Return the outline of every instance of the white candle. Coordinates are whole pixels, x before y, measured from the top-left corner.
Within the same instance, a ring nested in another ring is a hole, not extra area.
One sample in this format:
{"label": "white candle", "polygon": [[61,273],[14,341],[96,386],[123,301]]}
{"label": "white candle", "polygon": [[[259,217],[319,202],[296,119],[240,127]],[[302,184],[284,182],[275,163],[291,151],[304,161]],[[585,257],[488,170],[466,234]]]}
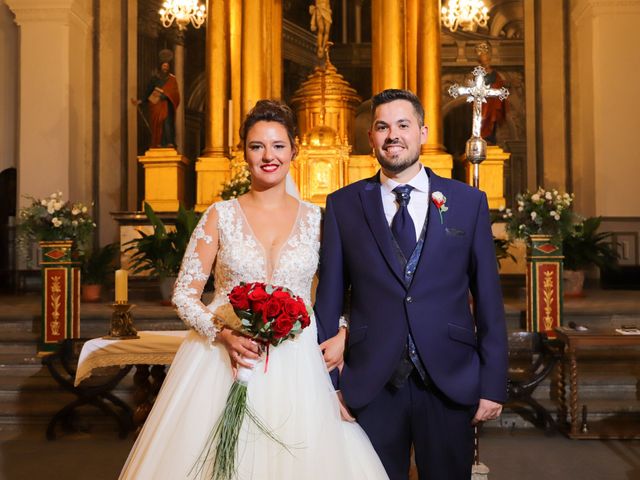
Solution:
{"label": "white candle", "polygon": [[228,102],[228,147],[230,152],[233,148],[233,139],[234,135],[233,128],[233,103],[231,99],[229,99]]}
{"label": "white candle", "polygon": [[128,303],[128,274],[127,270],[121,269],[115,271],[115,303]]}

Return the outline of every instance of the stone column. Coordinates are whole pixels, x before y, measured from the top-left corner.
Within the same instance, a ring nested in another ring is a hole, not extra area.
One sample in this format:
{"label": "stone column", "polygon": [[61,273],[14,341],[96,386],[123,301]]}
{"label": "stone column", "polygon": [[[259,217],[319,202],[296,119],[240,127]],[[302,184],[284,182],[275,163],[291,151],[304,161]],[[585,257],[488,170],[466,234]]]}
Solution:
{"label": "stone column", "polygon": [[406,88],[406,54],[405,13],[405,0],[372,0],[372,85],[374,94],[389,88]]}
{"label": "stone column", "polygon": [[91,23],[90,2],[81,2],[69,0],[33,0],[28,2],[16,0],[6,0],[7,5],[14,12],[16,24],[20,27],[19,84],[18,169],[18,195],[19,207],[30,202],[23,195],[44,197],[60,189],[66,198],[89,201],[91,197],[91,174],[88,160],[91,156]]}
{"label": "stone column", "polygon": [[228,26],[228,12],[226,0],[210,0],[207,26],[206,47],[206,72],[209,94],[207,98],[205,133],[205,148],[202,157],[198,158],[196,165],[197,182],[196,191],[196,209],[200,211],[204,210],[214,201],[218,200],[222,184],[229,176],[229,161],[226,155],[228,112],[228,74],[229,70],[227,34]]}
{"label": "stone column", "polygon": [[418,0],[417,67],[416,93],[420,99],[425,109],[425,122],[429,129],[427,142],[422,149],[421,161],[442,176],[450,177],[453,163],[451,155],[446,153],[443,146],[441,99],[441,70],[440,13],[438,0]]}

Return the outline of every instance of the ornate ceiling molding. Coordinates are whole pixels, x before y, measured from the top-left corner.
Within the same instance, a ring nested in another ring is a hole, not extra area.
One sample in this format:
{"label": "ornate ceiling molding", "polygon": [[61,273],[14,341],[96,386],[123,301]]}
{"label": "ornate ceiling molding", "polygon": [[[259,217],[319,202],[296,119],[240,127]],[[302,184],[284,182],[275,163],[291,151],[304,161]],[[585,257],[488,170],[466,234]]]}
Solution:
{"label": "ornate ceiling molding", "polygon": [[578,24],[585,20],[585,17],[592,20],[598,17],[609,15],[622,16],[633,14],[640,14],[640,0],[585,0],[575,6],[571,13],[571,19],[574,24]]}
{"label": "ornate ceiling molding", "polygon": [[75,0],[5,0],[10,9],[15,15],[15,21],[17,25],[21,26],[25,24],[37,22],[48,23],[61,23],[67,25],[72,23],[86,28],[90,27],[92,20],[91,12],[84,8],[83,3]]}

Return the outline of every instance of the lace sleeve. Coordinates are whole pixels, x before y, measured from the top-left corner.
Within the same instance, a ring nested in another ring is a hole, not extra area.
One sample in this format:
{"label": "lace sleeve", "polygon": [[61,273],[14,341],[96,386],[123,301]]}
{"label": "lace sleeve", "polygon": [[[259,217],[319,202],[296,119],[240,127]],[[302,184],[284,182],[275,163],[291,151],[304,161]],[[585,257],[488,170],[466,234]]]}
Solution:
{"label": "lace sleeve", "polygon": [[218,328],[214,324],[214,315],[201,301],[202,292],[211,272],[212,266],[216,257],[218,248],[217,212],[212,206],[205,211],[193,233],[184,255],[180,271],[174,287],[172,302],[176,308],[178,316],[182,319],[185,324],[207,338],[212,342],[218,332]]}

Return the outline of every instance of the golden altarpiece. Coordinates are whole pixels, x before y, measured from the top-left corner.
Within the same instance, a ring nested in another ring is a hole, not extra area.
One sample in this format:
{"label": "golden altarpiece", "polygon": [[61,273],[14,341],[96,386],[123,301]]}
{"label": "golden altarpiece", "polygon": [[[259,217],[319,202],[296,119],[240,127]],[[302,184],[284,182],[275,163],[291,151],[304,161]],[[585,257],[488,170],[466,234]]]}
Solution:
{"label": "golden altarpiece", "polygon": [[[232,163],[237,165],[242,156],[238,131],[244,114],[261,98],[282,98],[283,66],[282,50],[283,34],[282,3],[278,0],[210,0],[206,36],[206,86],[204,147],[195,164],[195,208],[201,211],[219,198],[223,185],[232,175]],[[352,149],[355,132],[355,113],[362,100],[359,94],[339,72],[329,59],[330,42],[318,35],[317,53],[321,55],[313,72],[302,82],[288,102],[297,113],[299,132],[299,155],[291,171],[303,199],[322,206],[328,194],[345,185],[374,174],[378,165],[372,154],[353,154]],[[423,103],[429,130],[428,140],[421,153],[421,161],[441,176],[452,177],[453,159],[443,146],[442,122],[441,45],[438,2],[431,0],[371,0],[371,86],[373,93],[386,88],[406,88],[415,92]],[[175,211],[177,204],[184,201],[184,162],[180,153],[170,152],[172,158],[163,161],[161,152],[149,151],[139,160],[144,166],[146,190],[145,199],[158,211]],[[482,188],[487,191],[492,209],[504,204],[504,165],[509,155],[497,148],[487,160]]]}

